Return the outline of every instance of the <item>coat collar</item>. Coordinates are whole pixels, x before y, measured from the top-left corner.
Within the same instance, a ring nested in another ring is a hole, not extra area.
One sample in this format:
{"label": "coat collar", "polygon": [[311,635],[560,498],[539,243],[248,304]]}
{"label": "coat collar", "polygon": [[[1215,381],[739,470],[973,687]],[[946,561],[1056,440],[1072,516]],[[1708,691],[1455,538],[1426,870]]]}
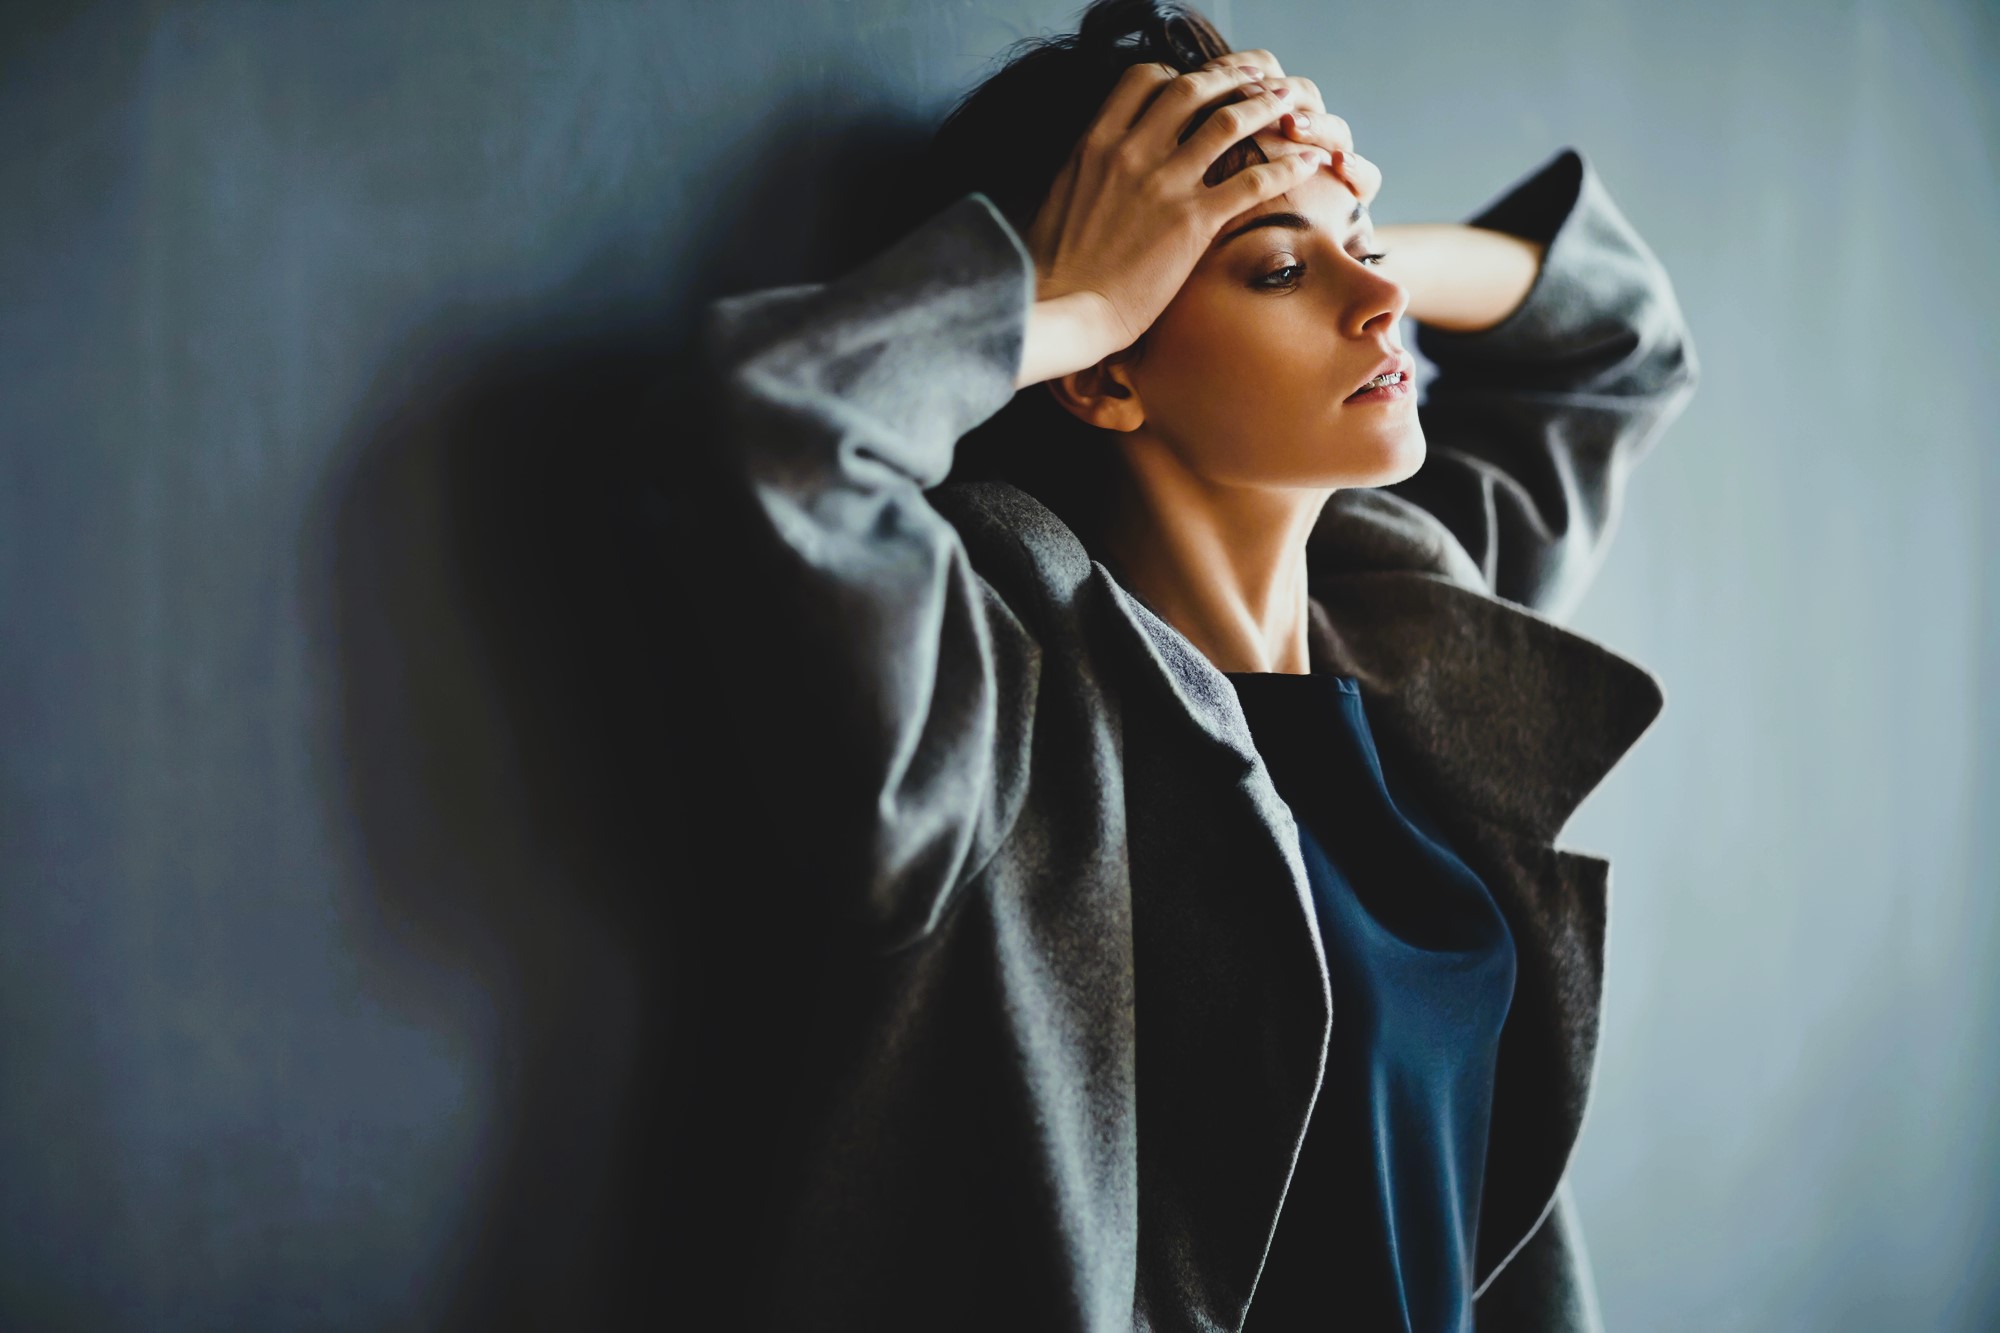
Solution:
{"label": "coat collar", "polygon": [[[1440,801],[1517,834],[1551,846],[1568,820],[1664,709],[1663,685],[1649,669],[1537,613],[1480,591],[1477,571],[1460,547],[1441,539],[1434,519],[1386,492],[1337,492],[1308,542],[1309,644],[1313,666],[1357,678],[1379,740],[1401,752]],[[1104,566],[1111,596],[1127,617],[1149,687],[1169,692],[1192,731],[1248,768],[1261,763],[1234,688],[1193,644]]]}

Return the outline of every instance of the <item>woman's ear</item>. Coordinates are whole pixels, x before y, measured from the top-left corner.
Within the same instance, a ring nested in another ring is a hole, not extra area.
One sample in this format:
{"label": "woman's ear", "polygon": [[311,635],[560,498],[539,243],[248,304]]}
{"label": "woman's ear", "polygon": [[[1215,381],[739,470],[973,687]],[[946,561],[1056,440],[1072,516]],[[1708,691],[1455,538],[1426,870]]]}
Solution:
{"label": "woman's ear", "polygon": [[1091,426],[1119,432],[1130,432],[1144,423],[1145,414],[1128,369],[1130,357],[1120,354],[1103,360],[1093,366],[1046,382],[1049,393],[1063,408]]}

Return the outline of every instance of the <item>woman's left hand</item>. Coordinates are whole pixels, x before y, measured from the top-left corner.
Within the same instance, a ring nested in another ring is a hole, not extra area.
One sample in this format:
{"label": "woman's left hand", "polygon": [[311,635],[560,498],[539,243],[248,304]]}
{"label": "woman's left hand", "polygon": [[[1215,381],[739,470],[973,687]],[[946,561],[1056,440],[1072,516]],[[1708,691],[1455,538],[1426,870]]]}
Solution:
{"label": "woman's left hand", "polygon": [[1248,62],[1265,77],[1261,80],[1267,88],[1282,85],[1292,88],[1291,103],[1300,110],[1286,113],[1272,130],[1264,132],[1257,137],[1276,136],[1288,142],[1322,147],[1334,154],[1333,170],[1361,203],[1370,204],[1382,188],[1382,171],[1355,151],[1351,129],[1345,119],[1327,112],[1316,83],[1308,77],[1285,75],[1277,59],[1268,51],[1259,49],[1232,53],[1239,63]]}

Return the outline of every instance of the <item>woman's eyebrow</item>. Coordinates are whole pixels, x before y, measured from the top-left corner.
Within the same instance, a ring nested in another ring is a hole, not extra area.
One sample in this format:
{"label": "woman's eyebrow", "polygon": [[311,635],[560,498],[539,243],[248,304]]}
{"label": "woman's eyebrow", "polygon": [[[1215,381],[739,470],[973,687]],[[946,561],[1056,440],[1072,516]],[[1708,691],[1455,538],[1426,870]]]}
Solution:
{"label": "woman's eyebrow", "polygon": [[[1310,231],[1314,230],[1313,224],[1303,215],[1293,212],[1273,212],[1255,218],[1219,237],[1214,244],[1214,248],[1219,249],[1238,237],[1256,229],[1267,227],[1280,227],[1293,230]],[[1354,209],[1344,221],[1350,226],[1365,219],[1372,223],[1372,217],[1368,212],[1364,203],[1357,201]]]}

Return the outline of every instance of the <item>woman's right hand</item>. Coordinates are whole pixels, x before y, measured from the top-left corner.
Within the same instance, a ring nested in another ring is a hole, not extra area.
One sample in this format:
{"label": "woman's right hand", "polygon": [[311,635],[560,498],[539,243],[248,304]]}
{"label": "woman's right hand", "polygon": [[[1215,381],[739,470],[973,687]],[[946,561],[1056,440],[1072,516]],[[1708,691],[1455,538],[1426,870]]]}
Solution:
{"label": "woman's right hand", "polygon": [[[1171,301],[1225,222],[1251,207],[1293,187],[1332,158],[1319,147],[1256,164],[1211,187],[1202,178],[1228,147],[1277,121],[1290,107],[1288,87],[1263,85],[1261,72],[1248,72],[1230,55],[1184,74],[1156,61],[1128,68],[1059,173],[1025,238],[1036,271],[1037,289],[1017,385],[1032,384],[1086,368],[1134,343]],[[1241,94],[1246,99],[1216,108],[1184,143],[1180,136],[1195,114],[1223,96]]]}

